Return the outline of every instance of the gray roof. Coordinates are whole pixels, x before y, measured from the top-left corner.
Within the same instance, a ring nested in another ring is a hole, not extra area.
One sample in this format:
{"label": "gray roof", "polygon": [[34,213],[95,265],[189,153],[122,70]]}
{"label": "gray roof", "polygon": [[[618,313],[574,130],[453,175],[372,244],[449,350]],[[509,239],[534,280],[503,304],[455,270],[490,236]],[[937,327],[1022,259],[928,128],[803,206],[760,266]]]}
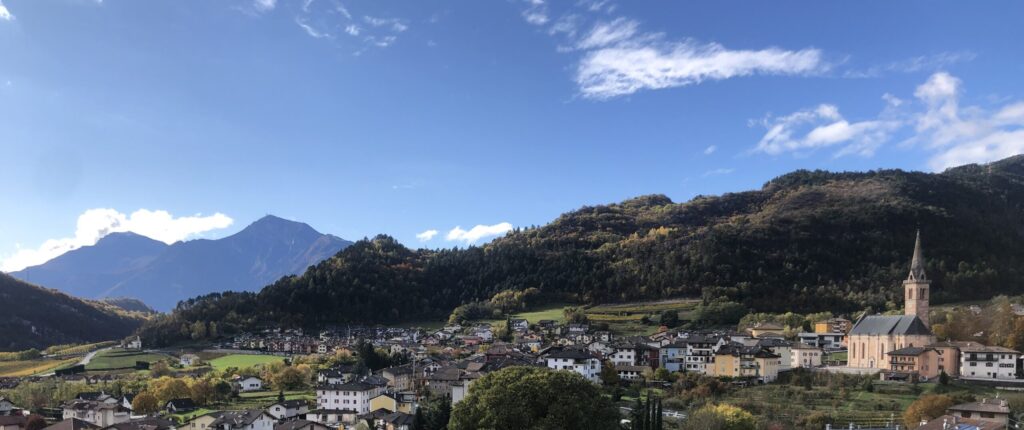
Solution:
{"label": "gray roof", "polygon": [[850,331],[849,335],[920,335],[932,335],[931,331],[923,322],[919,317],[912,315],[890,316],[884,315],[872,315],[861,317]]}
{"label": "gray roof", "polygon": [[901,356],[918,356],[929,350],[933,348],[921,347],[904,347],[887,353],[888,355]]}

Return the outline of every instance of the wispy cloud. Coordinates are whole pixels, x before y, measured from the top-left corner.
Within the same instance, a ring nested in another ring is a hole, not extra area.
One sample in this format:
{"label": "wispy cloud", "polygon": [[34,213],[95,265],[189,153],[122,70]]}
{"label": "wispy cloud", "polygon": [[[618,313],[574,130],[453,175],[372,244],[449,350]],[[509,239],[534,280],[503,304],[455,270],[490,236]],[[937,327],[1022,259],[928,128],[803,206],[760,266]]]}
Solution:
{"label": "wispy cloud", "polygon": [[[688,86],[711,80],[720,80],[753,75],[808,75],[827,71],[830,66],[824,59],[821,51],[813,48],[790,50],[774,47],[759,49],[730,49],[718,43],[697,41],[693,39],[671,39],[663,33],[644,31],[639,21],[625,17],[609,19],[604,15],[616,9],[611,1],[582,0],[573,12],[564,14],[550,24],[547,33],[562,39],[557,50],[579,56],[574,79],[581,95],[588,99],[605,100],[628,95],[644,90],[652,90]],[[523,15],[527,23],[545,27],[551,20],[548,5],[540,0],[527,0]],[[589,31],[580,31],[589,22]]]}
{"label": "wispy cloud", "polygon": [[1024,101],[1014,101],[995,107],[972,106],[960,107],[963,81],[947,72],[936,72],[914,90],[912,98],[903,99],[888,93],[882,95],[887,107],[875,118],[857,122],[849,122],[840,115],[837,106],[827,104],[776,118],[769,117],[759,122],[768,129],[753,151],[771,154],[791,153],[798,154],[823,147],[842,146],[834,156],[854,154],[869,156],[880,146],[901,136],[905,138],[903,142],[929,153],[928,166],[936,170],[972,163],[985,163],[1024,152]]}
{"label": "wispy cloud", "polygon": [[449,231],[446,236],[446,241],[459,241],[468,244],[472,244],[482,239],[496,236],[504,234],[512,230],[514,226],[507,222],[504,222],[492,225],[477,225],[469,230],[462,229],[461,226],[457,226]]}
{"label": "wispy cloud", "polygon": [[711,155],[712,154],[717,150],[717,146],[715,145],[711,145],[704,149],[703,154],[707,155]]}
{"label": "wispy cloud", "polygon": [[381,18],[369,16],[364,16],[364,21],[368,24],[374,27],[388,27],[397,32],[405,32],[409,27],[400,20],[395,18]]}
{"label": "wispy cloud", "polygon": [[521,13],[525,21],[530,24],[539,26],[547,24],[549,20],[547,4],[544,0],[526,0],[528,7]]}
{"label": "wispy cloud", "polygon": [[843,72],[843,76],[849,78],[874,78],[893,73],[909,73],[935,71],[945,69],[954,64],[972,61],[978,56],[974,53],[969,51],[955,51],[953,52],[942,52],[937,54],[917,56],[882,64],[874,65],[864,69],[850,69]]}
{"label": "wispy cloud", "polygon": [[426,242],[431,240],[439,233],[438,230],[432,229],[421,232],[415,235],[417,239],[421,242]]}
{"label": "wispy cloud", "polygon": [[20,249],[0,262],[0,271],[8,272],[20,270],[30,266],[41,264],[65,253],[82,247],[94,245],[101,239],[111,233],[120,232],[132,232],[170,244],[178,241],[187,239],[208,231],[225,228],[233,224],[233,219],[219,212],[206,217],[199,214],[193,216],[175,217],[167,211],[140,209],[128,215],[112,209],[99,208],[87,210],[78,217],[76,230],[73,237],[46,240],[42,245],[35,249]]}
{"label": "wispy cloud", "polygon": [[[369,14],[358,14],[358,10],[350,9],[338,0],[304,0],[296,12],[295,23],[309,36],[318,39],[326,39],[341,46],[353,49],[353,55],[361,55],[370,48],[386,48],[396,43],[399,39],[399,35],[410,29],[409,20],[395,17],[381,17]],[[338,38],[337,35],[348,36]]]}
{"label": "wispy cloud", "polygon": [[253,6],[256,11],[261,12],[266,12],[275,9],[277,4],[277,0],[253,0]]}
{"label": "wispy cloud", "polygon": [[11,21],[15,19],[15,17],[4,4],[2,0],[0,0],[0,20],[5,21]]}
{"label": "wispy cloud", "polygon": [[726,175],[733,173],[736,170],[732,168],[720,168],[716,169],[710,170],[701,175],[704,177]]}
{"label": "wispy cloud", "polygon": [[295,20],[296,24],[306,32],[310,37],[317,38],[331,38],[330,33],[322,32],[314,28],[301,19],[297,17]]}

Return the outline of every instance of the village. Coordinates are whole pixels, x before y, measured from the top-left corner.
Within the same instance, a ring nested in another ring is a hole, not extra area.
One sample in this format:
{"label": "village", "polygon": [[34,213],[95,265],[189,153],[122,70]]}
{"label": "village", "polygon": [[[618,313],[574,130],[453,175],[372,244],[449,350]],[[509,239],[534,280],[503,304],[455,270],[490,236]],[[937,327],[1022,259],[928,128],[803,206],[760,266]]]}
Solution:
{"label": "village", "polygon": [[[94,361],[122,357],[120,369],[95,367],[95,363],[61,367],[51,374],[3,379],[3,388],[16,393],[19,386],[56,381],[69,396],[56,404],[11,396],[0,399],[3,430],[38,430],[40,416],[51,430],[109,429],[126,430],[302,430],[357,429],[414,430],[420,406],[440,400],[448,410],[466,399],[476,381],[493,372],[518,365],[575,373],[618,400],[670,391],[682,384],[718,386],[724,384],[738,396],[757,387],[788,384],[817,375],[849,375],[889,386],[947,385],[953,383],[980,389],[984,396],[948,406],[941,416],[926,417],[917,429],[944,429],[955,423],[970,423],[981,429],[1007,428],[1017,423],[1005,396],[984,397],[997,389],[1024,390],[1024,369],[1021,351],[964,340],[937,341],[929,322],[929,285],[918,237],[908,277],[903,283],[906,294],[903,315],[860,315],[855,319],[832,317],[805,324],[802,331],[773,322],[757,322],[743,329],[681,329],[661,325],[648,335],[621,335],[587,322],[570,308],[561,319],[531,319],[510,317],[505,321],[450,324],[435,329],[349,326],[307,334],[301,330],[273,328],[238,335],[206,348],[146,349],[145,340],[135,336],[87,355]],[[849,423],[858,428],[905,428],[901,419]],[[665,408],[662,413],[669,422],[685,422],[686,410]],[[839,428],[848,424],[826,421],[822,427]],[[903,408],[898,406],[889,416],[901,415]],[[1012,306],[1014,314],[1024,313],[1019,305]],[[626,417],[630,407],[621,406]]]}

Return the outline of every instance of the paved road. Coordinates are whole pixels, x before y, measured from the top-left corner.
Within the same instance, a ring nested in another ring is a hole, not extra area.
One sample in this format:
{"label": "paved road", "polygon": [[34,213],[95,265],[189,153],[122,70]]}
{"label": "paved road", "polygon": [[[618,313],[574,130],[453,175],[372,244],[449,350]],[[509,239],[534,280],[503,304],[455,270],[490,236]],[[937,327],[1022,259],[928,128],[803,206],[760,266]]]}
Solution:
{"label": "paved road", "polygon": [[75,365],[87,365],[94,357],[99,352],[111,349],[111,346],[106,348],[102,348],[88,353]]}

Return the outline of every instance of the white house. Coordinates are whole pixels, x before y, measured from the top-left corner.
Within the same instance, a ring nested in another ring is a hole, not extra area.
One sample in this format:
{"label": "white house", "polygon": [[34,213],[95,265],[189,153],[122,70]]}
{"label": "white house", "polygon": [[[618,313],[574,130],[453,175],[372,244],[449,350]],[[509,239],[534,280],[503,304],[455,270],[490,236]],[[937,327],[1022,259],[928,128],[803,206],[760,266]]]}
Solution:
{"label": "white house", "polygon": [[349,383],[330,385],[321,385],[316,388],[317,400],[317,404],[320,409],[350,409],[362,414],[370,412],[369,405],[371,399],[384,392],[384,386],[380,386],[363,382],[347,382]]}
{"label": "white house", "polygon": [[620,379],[630,381],[639,380],[643,378],[643,374],[645,370],[649,370],[650,368],[645,366],[623,365],[616,365],[615,369]]}
{"label": "white house", "polygon": [[285,400],[287,401],[274,403],[266,408],[266,412],[270,415],[279,420],[291,418],[308,413],[309,409],[307,402],[303,400]]}
{"label": "white house", "polygon": [[1022,353],[1011,349],[995,346],[971,345],[962,348],[960,356],[961,362],[960,377],[964,379],[985,380],[1010,380],[1017,379],[1017,363]]}
{"label": "white house", "polygon": [[213,413],[216,418],[207,428],[213,430],[273,430],[276,420],[262,409],[255,409],[254,410],[232,411],[228,411]]}
{"label": "white house", "polygon": [[573,371],[579,374],[589,381],[596,383],[599,381],[599,375],[601,368],[601,362],[597,357],[586,351],[567,349],[549,354],[546,358],[547,367],[552,369]]}
{"label": "white house", "polygon": [[790,367],[795,368],[801,368],[818,367],[822,365],[823,351],[819,348],[801,343],[794,343],[791,348],[791,356]]}
{"label": "white house", "polygon": [[80,420],[86,421],[101,427],[105,427],[125,422],[130,419],[130,411],[124,408],[119,404],[113,404],[100,401],[82,400],[73,400],[63,405],[63,419],[76,418]]}
{"label": "white house", "polygon": [[242,375],[235,380],[235,384],[238,388],[239,391],[243,392],[258,391],[262,389],[262,380],[258,377],[250,375]]}
{"label": "white house", "polygon": [[179,360],[179,364],[184,367],[189,367],[198,364],[200,361],[200,357],[195,354],[187,354],[180,355]]}
{"label": "white house", "polygon": [[815,346],[827,350],[835,350],[844,348],[844,341],[847,336],[843,333],[824,333],[805,332],[797,334],[800,342],[811,346]]}
{"label": "white house", "polygon": [[610,354],[609,358],[612,363],[617,366],[621,365],[626,366],[633,366],[637,364],[637,355],[636,348],[634,345],[626,343],[619,343],[611,346],[613,352]]}

